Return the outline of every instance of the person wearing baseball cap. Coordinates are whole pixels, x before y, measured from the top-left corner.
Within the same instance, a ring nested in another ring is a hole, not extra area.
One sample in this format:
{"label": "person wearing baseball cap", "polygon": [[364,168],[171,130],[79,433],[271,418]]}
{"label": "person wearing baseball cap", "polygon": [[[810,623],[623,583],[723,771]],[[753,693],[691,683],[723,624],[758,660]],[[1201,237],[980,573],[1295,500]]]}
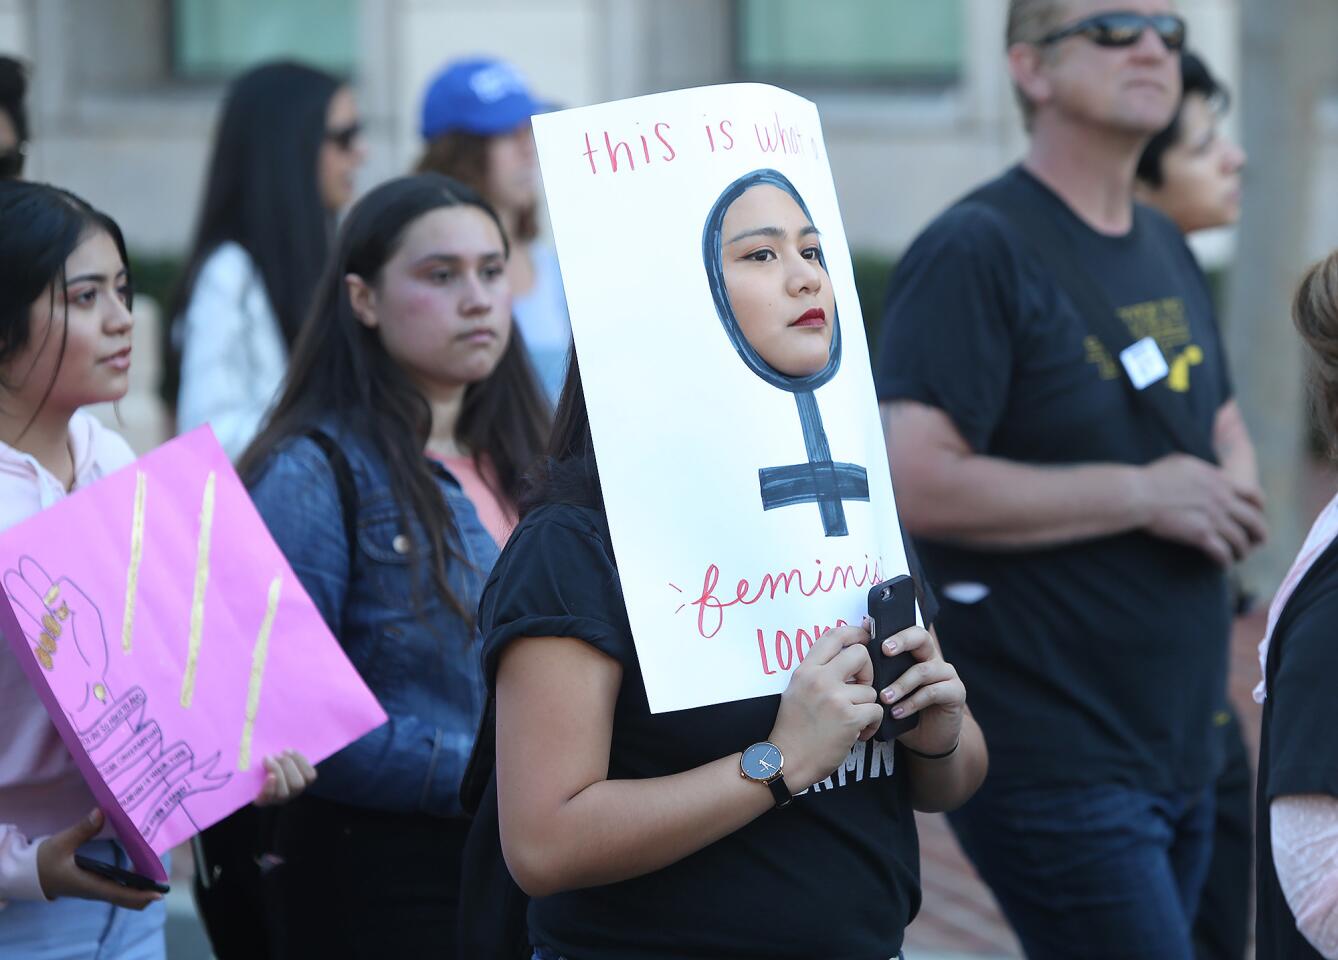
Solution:
{"label": "person wearing baseball cap", "polygon": [[565,375],[571,332],[556,253],[552,246],[539,240],[539,183],[537,157],[530,120],[533,115],[553,109],[553,104],[535,98],[522,74],[512,65],[499,59],[479,56],[452,61],[433,77],[422,99],[420,131],[426,146],[415,166],[416,172],[437,172],[460,180],[481,192],[497,211],[513,247],[509,265],[515,323],[550,401],[555,401]]}

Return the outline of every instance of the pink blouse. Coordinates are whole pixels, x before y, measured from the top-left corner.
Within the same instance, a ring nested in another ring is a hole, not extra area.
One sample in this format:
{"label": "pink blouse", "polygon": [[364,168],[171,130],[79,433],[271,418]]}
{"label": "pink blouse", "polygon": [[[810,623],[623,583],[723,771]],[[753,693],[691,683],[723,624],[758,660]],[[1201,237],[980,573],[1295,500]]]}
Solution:
{"label": "pink blouse", "polygon": [[[464,493],[473,504],[481,522],[501,548],[506,542],[518,521],[514,509],[499,498],[475,464],[473,458],[457,456],[447,457],[431,454],[443,464],[459,482]],[[491,474],[490,468],[485,465],[485,470]]]}
{"label": "pink blouse", "polygon": [[[10,899],[44,899],[38,878],[36,854],[40,841],[84,818],[97,804],[5,640],[0,642],[0,750],[0,908]],[[29,455],[0,442],[0,529],[8,528],[45,509],[68,494],[59,480]],[[69,434],[75,469],[74,489],[82,488],[136,459],[125,440],[82,410],[70,421]]]}

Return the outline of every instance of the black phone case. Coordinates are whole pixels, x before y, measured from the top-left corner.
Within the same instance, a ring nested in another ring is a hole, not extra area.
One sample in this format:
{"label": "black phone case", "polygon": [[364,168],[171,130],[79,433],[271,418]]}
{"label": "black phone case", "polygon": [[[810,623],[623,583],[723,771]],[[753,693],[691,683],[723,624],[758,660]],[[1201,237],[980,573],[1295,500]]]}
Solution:
{"label": "black phone case", "polygon": [[[914,582],[910,576],[901,575],[876,585],[870,589],[868,596],[868,613],[874,624],[870,653],[874,671],[874,689],[880,693],[916,663],[914,656],[907,651],[888,657],[883,651],[882,642],[892,635],[916,624],[916,607]],[[873,739],[888,741],[916,727],[919,721],[918,713],[898,720],[891,716],[891,706],[880,702],[884,709],[884,719]]]}
{"label": "black phone case", "polygon": [[128,888],[138,890],[150,890],[165,894],[169,892],[169,887],[150,878],[123,869],[111,864],[77,853],[74,858],[77,866],[82,869],[96,874]]}

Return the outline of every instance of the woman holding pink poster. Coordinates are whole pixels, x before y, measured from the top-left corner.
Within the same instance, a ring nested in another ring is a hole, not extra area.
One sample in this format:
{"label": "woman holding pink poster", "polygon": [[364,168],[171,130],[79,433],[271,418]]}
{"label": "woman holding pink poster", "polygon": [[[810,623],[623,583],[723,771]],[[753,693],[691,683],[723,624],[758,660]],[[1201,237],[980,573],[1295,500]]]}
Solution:
{"label": "woman holding pink poster", "polygon": [[[116,223],[75,196],[46,184],[0,183],[0,529],[15,525],[135,459],[125,441],[79,409],[86,404],[117,400],[126,393],[130,363],[131,285],[124,240]],[[72,959],[96,956],[151,960],[164,956],[163,926],[165,911],[158,892],[132,888],[77,864],[76,855],[102,871],[127,869],[126,850],[104,830],[104,817],[8,645],[0,643],[0,722],[6,731],[0,747],[0,955]],[[257,803],[288,799],[303,789],[316,775],[300,755],[267,758],[269,774]],[[57,604],[37,655],[45,667],[52,659],[95,664],[70,633],[61,638],[61,606]],[[91,697],[107,696],[97,676],[89,676]]]}

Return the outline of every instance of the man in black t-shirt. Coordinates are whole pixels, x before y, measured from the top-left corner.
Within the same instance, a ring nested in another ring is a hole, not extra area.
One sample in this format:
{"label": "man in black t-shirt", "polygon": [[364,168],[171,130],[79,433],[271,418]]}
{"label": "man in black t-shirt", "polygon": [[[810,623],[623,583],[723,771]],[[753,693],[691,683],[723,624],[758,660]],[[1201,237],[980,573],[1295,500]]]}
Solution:
{"label": "man in black t-shirt", "polygon": [[[1224,699],[1229,614],[1223,569],[1265,536],[1252,449],[1231,391],[1206,282],[1177,230],[1165,217],[1132,203],[1133,170],[1145,141],[1167,124],[1177,104],[1183,25],[1165,0],[1128,0],[1119,14],[1099,0],[1011,0],[1008,63],[1031,137],[1025,162],[943,213],[916,241],[896,270],[887,305],[877,373],[899,510],[943,603],[937,627],[946,656],[957,665],[991,749],[991,772],[982,791],[951,820],[964,848],[993,890],[1031,957],[1193,957],[1189,926],[1210,853],[1211,787],[1220,762],[1211,724]],[[1176,433],[1138,391],[1158,389],[1182,430]],[[1216,458],[1216,464],[1184,452],[1185,433]],[[1124,351],[1108,334],[1121,325],[1134,343]]]}

